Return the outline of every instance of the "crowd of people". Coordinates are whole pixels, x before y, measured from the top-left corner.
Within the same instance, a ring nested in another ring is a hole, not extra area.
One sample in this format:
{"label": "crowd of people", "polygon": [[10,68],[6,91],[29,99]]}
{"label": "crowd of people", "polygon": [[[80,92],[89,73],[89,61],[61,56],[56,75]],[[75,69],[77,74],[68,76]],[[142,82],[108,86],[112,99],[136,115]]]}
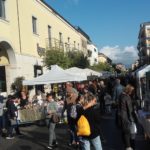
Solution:
{"label": "crowd of people", "polygon": [[[101,120],[101,115],[105,114],[112,115],[112,107],[116,112],[116,124],[122,132],[124,144],[126,150],[135,150],[135,145],[134,141],[136,133],[136,108],[137,110],[136,104],[134,88],[135,88],[133,84],[128,82],[121,83],[121,81],[118,77],[117,79],[111,78],[113,79],[101,80],[88,81],[81,83],[74,83],[68,82],[64,84],[59,84],[57,91],[54,87],[49,93],[46,94],[40,91],[35,95],[31,99],[27,92],[22,91],[18,94],[8,96],[6,103],[3,103],[3,98],[0,97],[0,132],[2,136],[5,130],[6,134],[6,139],[14,139],[14,134],[13,130],[15,129],[17,135],[21,135],[19,128],[19,124],[17,118],[19,109],[28,109],[30,106],[37,105],[44,107],[45,118],[45,122],[48,127],[49,131],[49,138],[48,149],[52,149],[58,145],[57,136],[55,132],[55,128],[58,123],[63,120],[65,111],[67,118],[67,122],[70,135],[70,141],[67,142],[69,146],[74,146],[82,150],[90,150],[90,147],[93,146],[95,150],[102,150],[101,135],[101,128],[100,124]],[[82,128],[86,129],[90,133],[86,134]]]}

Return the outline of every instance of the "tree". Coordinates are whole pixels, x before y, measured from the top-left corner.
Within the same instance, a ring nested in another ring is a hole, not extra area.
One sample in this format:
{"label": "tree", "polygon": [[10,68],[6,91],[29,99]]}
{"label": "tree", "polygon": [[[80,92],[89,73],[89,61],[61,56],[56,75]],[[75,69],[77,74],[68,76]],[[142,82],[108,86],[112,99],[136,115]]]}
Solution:
{"label": "tree", "polygon": [[46,53],[44,59],[45,66],[50,69],[51,65],[55,65],[56,64],[60,66],[65,69],[71,67],[75,67],[84,68],[89,67],[89,63],[88,59],[82,52],[76,51],[71,51],[64,53],[64,51],[59,49],[53,48],[51,49],[46,51]]}
{"label": "tree", "polygon": [[48,50],[47,49],[46,54],[44,58],[44,62],[46,66],[46,67],[50,69],[51,65],[53,65],[58,64],[56,65],[60,66],[65,69],[66,68],[68,68],[69,64],[69,60],[67,56],[63,51],[64,50],[52,49],[50,50]]}
{"label": "tree", "polygon": [[11,89],[14,91],[21,91],[23,88],[22,81],[25,79],[22,75],[21,77],[17,77],[11,85]]}
{"label": "tree", "polygon": [[83,52],[75,51],[69,51],[67,54],[70,61],[70,66],[68,67],[74,67],[85,68],[89,67],[89,62],[87,56],[84,55]]}
{"label": "tree", "polygon": [[89,67],[92,69],[96,71],[108,71],[113,72],[113,69],[111,65],[107,63],[97,63],[99,64],[94,64],[96,65]]}

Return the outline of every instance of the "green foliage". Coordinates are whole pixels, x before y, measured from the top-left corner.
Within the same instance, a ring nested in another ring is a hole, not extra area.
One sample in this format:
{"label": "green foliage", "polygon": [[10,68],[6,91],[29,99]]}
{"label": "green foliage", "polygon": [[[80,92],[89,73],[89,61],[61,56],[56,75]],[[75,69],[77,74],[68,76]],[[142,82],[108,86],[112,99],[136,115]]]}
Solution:
{"label": "green foliage", "polygon": [[68,67],[74,67],[85,68],[89,67],[89,62],[87,57],[86,56],[85,57],[83,53],[78,51],[74,52],[75,51],[71,51],[67,53],[68,57],[70,61],[70,66]]}
{"label": "green foliage", "polygon": [[69,64],[69,60],[67,56],[67,54],[66,56],[62,50],[52,49],[51,50],[47,50],[46,53],[44,60],[44,62],[46,66],[46,67],[50,69],[50,66],[53,65],[58,64],[56,65],[60,66],[65,69],[66,68],[68,68]]}
{"label": "green foliage", "polygon": [[89,67],[89,62],[87,57],[81,52],[75,51],[77,52],[73,51],[71,51],[66,53],[65,54],[63,50],[54,49],[48,50],[47,49],[46,54],[44,60],[44,62],[46,66],[46,67],[50,69],[50,66],[53,65],[57,64],[59,66],[65,69],[71,67],[75,67],[84,68]]}
{"label": "green foliage", "polygon": [[113,72],[113,70],[114,70],[110,64],[104,63],[97,63],[99,64],[94,64],[96,65],[89,67],[92,69],[96,71],[108,71]]}
{"label": "green foliage", "polygon": [[25,79],[22,75],[21,77],[17,77],[11,85],[11,89],[14,91],[21,91],[23,88],[22,81]]}

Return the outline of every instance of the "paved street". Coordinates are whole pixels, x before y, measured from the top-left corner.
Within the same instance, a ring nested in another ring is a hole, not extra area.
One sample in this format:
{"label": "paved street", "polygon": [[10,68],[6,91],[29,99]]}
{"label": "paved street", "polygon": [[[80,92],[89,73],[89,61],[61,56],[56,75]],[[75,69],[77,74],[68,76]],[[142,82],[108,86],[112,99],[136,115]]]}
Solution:
{"label": "paved street", "polygon": [[[0,142],[0,149],[3,150],[44,150],[48,149],[46,147],[48,143],[48,129],[45,127],[41,127],[34,125],[30,125],[32,126],[22,127],[20,128],[24,136],[20,137],[17,137],[13,140],[7,140],[3,138],[2,139]],[[114,116],[106,116],[106,115],[102,117],[102,124],[101,122],[102,129],[102,133],[105,140],[103,143],[103,149],[106,150],[123,150],[123,146],[120,132],[115,126],[114,120]],[[55,149],[58,150],[70,150],[75,148],[69,147],[67,146],[68,138],[68,133],[65,125],[59,125],[57,128],[57,134],[59,145],[59,147]],[[143,133],[141,128],[139,126],[139,132],[136,139],[137,150],[150,150],[150,142],[145,140],[144,139]]]}

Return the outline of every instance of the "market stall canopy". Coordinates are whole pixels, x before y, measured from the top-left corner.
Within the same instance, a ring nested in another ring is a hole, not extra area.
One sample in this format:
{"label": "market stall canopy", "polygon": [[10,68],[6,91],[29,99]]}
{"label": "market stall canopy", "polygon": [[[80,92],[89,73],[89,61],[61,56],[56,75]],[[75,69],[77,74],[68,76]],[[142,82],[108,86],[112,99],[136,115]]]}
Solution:
{"label": "market stall canopy", "polygon": [[87,80],[87,79],[86,75],[81,75],[73,74],[72,72],[68,72],[64,70],[60,67],[56,65],[52,65],[54,66],[51,66],[51,70],[44,74],[35,78],[32,80],[25,80],[23,81],[23,85],[39,85],[48,84],[57,83],[61,83],[69,81],[82,81]]}
{"label": "market stall canopy", "polygon": [[71,68],[64,70],[69,73],[70,73],[81,76],[87,76],[85,71],[83,69],[76,67],[71,67]]}
{"label": "market stall canopy", "polygon": [[98,72],[88,68],[84,69],[84,71],[85,71],[87,76],[92,76],[90,75],[98,76],[98,77],[102,76],[102,73]]}
{"label": "market stall canopy", "polygon": [[89,76],[98,76],[98,77],[102,76],[102,74],[93,70],[86,68],[87,69],[82,69],[77,67],[73,67],[65,70],[69,73],[70,72],[74,74],[82,76],[82,75],[85,76],[86,74],[87,78]]}
{"label": "market stall canopy", "polygon": [[148,66],[144,66],[137,71],[136,74],[136,75],[138,78],[145,77],[147,71],[148,73],[150,70],[150,65],[146,65]]}
{"label": "market stall canopy", "polygon": [[146,76],[146,72],[149,72],[150,70],[150,65],[145,65],[139,68],[139,69],[135,71],[136,75],[136,80],[137,80],[136,84],[137,82],[136,89],[136,93],[138,97],[138,98],[142,100],[143,98],[143,94],[142,90],[144,90],[143,87],[142,83],[141,82],[141,78],[145,78]]}

